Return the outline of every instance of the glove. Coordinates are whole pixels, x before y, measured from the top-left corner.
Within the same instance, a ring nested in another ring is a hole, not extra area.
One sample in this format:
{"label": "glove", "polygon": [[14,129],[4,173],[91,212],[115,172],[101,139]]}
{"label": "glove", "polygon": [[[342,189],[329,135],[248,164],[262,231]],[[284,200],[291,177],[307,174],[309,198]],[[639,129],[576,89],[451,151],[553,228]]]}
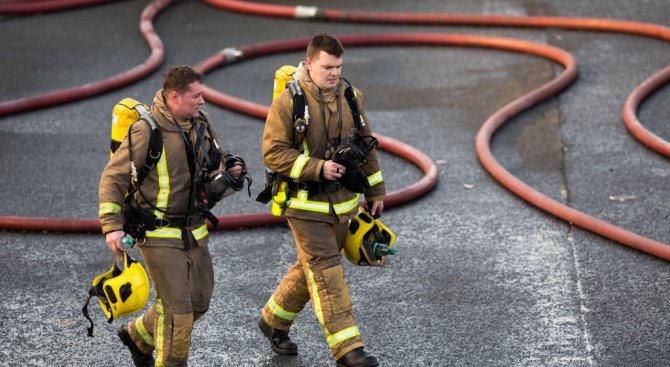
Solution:
{"label": "glove", "polygon": [[366,190],[371,188],[367,176],[361,166],[351,169],[347,169],[346,173],[338,180],[342,185],[345,188],[349,191],[355,193],[362,193]]}

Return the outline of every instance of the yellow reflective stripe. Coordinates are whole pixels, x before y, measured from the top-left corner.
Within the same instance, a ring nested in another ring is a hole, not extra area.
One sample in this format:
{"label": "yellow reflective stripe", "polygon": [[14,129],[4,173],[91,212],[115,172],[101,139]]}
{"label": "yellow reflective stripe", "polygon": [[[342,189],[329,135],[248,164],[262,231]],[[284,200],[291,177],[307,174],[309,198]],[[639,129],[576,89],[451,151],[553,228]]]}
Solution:
{"label": "yellow reflective stripe", "polygon": [[174,227],[166,227],[162,228],[158,228],[155,230],[150,231],[146,231],[146,237],[163,238],[173,238],[182,239],[182,234],[181,229]]}
{"label": "yellow reflective stripe", "polygon": [[357,208],[360,195],[356,193],[356,195],[352,200],[342,203],[334,205],[333,207],[336,214],[341,214],[346,213],[356,208]]}
{"label": "yellow reflective stripe", "polygon": [[302,147],[303,149],[303,154],[307,157],[311,156],[310,155],[309,152],[309,148],[307,142],[307,138],[303,139]]}
{"label": "yellow reflective stripe", "polygon": [[194,230],[192,232],[193,235],[195,240],[199,240],[203,238],[208,235],[207,223],[206,225],[206,223]]}
{"label": "yellow reflective stripe", "polygon": [[329,213],[329,203],[325,202],[313,201],[307,200],[308,192],[305,190],[300,190],[297,197],[291,198],[288,202],[288,207],[301,210],[318,212],[325,213]]}
{"label": "yellow reflective stripe", "polygon": [[292,321],[297,317],[298,313],[291,312],[284,309],[276,303],[276,302],[272,296],[269,302],[269,305],[273,312],[273,313],[279,317],[289,321]]}
{"label": "yellow reflective stripe", "polygon": [[359,329],[355,326],[348,328],[334,334],[326,338],[330,348],[346,340],[360,335]]}
{"label": "yellow reflective stripe", "polygon": [[156,301],[156,309],[158,316],[157,321],[156,350],[156,354],[155,367],[164,367],[163,361],[164,345],[164,315],[162,302],[161,298]]}
{"label": "yellow reflective stripe", "polygon": [[104,203],[100,203],[99,208],[99,215],[101,215],[109,213],[118,213],[121,211],[121,207],[117,204],[110,202],[106,202]]}
{"label": "yellow reflective stripe", "polygon": [[302,154],[297,157],[297,158],[294,163],[289,176],[295,180],[299,179],[303,169],[309,159],[310,159],[308,155]]}
{"label": "yellow reflective stripe", "polygon": [[368,181],[371,187],[383,181],[382,173],[381,170],[369,176],[368,177]]}
{"label": "yellow reflective stripe", "polygon": [[147,331],[142,321],[144,316],[140,317],[138,317],[135,321],[135,325],[136,329],[146,344],[150,346],[155,347],[155,343],[153,338]]}
{"label": "yellow reflective stripe", "polygon": [[313,308],[318,320],[322,326],[326,334],[326,335],[330,335],[325,325],[321,303],[320,298],[318,292],[318,288],[314,278],[314,274],[308,264],[307,266],[308,270],[308,275],[310,282],[312,286],[312,294]]}
{"label": "yellow reflective stripe", "polygon": [[[165,156],[166,157],[164,146],[161,157],[157,165],[158,182],[159,186],[159,191],[157,197],[156,207],[163,210],[167,208],[169,192],[170,192],[169,177]],[[159,218],[164,218],[164,213],[159,210],[154,210],[154,215]]]}
{"label": "yellow reflective stripe", "polygon": [[[292,197],[288,202],[288,207],[301,210],[325,213],[329,213],[330,204],[327,202],[307,200],[308,195],[308,191],[304,190],[300,190],[297,197]],[[346,213],[357,208],[360,195],[356,194],[354,198],[346,202],[334,205],[333,207],[336,214],[341,214]]]}

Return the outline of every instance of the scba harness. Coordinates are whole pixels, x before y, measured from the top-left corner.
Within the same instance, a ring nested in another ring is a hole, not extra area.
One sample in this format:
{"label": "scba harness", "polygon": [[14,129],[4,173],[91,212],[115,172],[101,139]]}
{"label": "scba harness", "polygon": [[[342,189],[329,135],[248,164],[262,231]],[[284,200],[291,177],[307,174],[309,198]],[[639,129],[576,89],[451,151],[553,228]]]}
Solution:
{"label": "scba harness", "polygon": [[[338,136],[329,141],[325,159],[330,159],[346,167],[346,173],[336,182],[321,183],[317,182],[310,182],[306,183],[283,176],[273,171],[267,171],[266,178],[267,182],[265,188],[258,196],[256,200],[265,204],[273,200],[272,214],[277,216],[283,214],[283,208],[279,208],[286,202],[286,190],[306,189],[310,192],[336,192],[341,186],[354,193],[362,193],[371,187],[367,177],[362,167],[367,161],[368,154],[378,145],[377,139],[370,135],[363,135],[359,133],[368,128],[367,124],[360,112],[355,90],[347,80],[342,78],[345,87],[344,94],[358,132],[343,138]],[[292,111],[294,136],[293,147],[302,153],[306,150],[305,139],[309,126],[310,120],[309,110],[306,97],[297,79],[291,79],[286,82],[286,89],[290,89],[292,96]],[[276,71],[276,84],[278,77],[292,78],[296,68],[285,66]],[[279,88],[275,85],[275,99]],[[338,85],[337,93],[339,98],[340,89]],[[340,133],[342,130],[340,118]]]}
{"label": "scba harness", "polygon": [[[132,147],[131,123],[127,130],[128,147],[132,178],[125,201],[122,206],[122,212],[124,219],[124,232],[137,240],[145,240],[147,232],[168,227],[180,228],[185,250],[190,248],[189,233],[187,227],[200,223],[205,217],[216,227],[219,221],[210,211],[218,201],[244,188],[245,179],[250,196],[251,178],[248,174],[244,160],[240,157],[232,155],[222,150],[211,131],[204,114],[200,114],[205,124],[210,137],[210,151],[206,149],[203,129],[198,127],[192,122],[197,135],[195,148],[181,127],[177,125],[184,141],[191,180],[191,188],[189,200],[189,208],[194,201],[193,194],[193,185],[196,189],[197,204],[193,207],[181,212],[167,210],[156,206],[147,197],[141,188],[142,182],[160,161],[163,150],[162,132],[147,106],[128,98],[120,102],[137,110],[139,116],[135,122],[144,121],[148,124],[151,130],[148,150],[144,165],[137,170]],[[201,149],[204,160],[202,175],[196,177],[195,150]],[[137,192],[151,208],[163,214],[159,217],[147,210],[140,207],[135,197]],[[243,171],[239,177],[235,177],[227,170],[235,165],[240,165]],[[120,144],[114,145],[114,132],[110,152],[114,153]]]}

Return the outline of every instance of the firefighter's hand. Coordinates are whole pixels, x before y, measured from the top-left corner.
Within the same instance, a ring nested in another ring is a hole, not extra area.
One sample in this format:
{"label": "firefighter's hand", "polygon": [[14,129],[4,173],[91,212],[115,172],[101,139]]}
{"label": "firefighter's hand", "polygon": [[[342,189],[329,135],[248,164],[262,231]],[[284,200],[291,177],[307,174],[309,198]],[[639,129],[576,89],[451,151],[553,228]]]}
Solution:
{"label": "firefighter's hand", "polygon": [[111,251],[115,254],[120,254],[126,251],[122,246],[121,240],[125,234],[123,230],[116,230],[118,231],[113,231],[105,234],[106,240],[107,245]]}
{"label": "firefighter's hand", "polygon": [[243,170],[243,168],[242,164],[238,163],[236,163],[231,167],[227,169],[227,170],[232,176],[237,178],[238,177],[242,174]]}
{"label": "firefighter's hand", "polygon": [[380,200],[376,201],[368,202],[366,206],[369,211],[370,215],[371,215],[376,218],[377,218],[381,215],[384,208],[384,202]]}
{"label": "firefighter's hand", "polygon": [[326,160],[322,167],[323,177],[328,180],[335,181],[341,178],[346,171],[346,167],[342,165],[331,160]]}

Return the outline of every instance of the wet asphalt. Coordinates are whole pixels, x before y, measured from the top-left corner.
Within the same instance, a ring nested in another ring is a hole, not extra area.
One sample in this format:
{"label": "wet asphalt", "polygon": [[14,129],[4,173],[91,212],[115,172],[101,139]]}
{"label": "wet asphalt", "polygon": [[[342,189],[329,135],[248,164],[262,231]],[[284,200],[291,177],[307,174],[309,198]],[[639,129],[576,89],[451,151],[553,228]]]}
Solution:
{"label": "wet asphalt", "polygon": [[[530,206],[499,184],[483,169],[474,152],[474,139],[481,124],[500,107],[558,75],[558,65],[530,55],[483,49],[420,46],[347,48],[343,74],[365,94],[367,113],[376,131],[421,149],[438,164],[439,183],[432,192],[408,204],[388,209],[381,220],[396,233],[398,253],[388,268],[361,268],[345,264],[358,323],[368,349],[384,366],[669,366],[669,263],[581,229]],[[666,159],[643,146],[628,133],[620,116],[624,99],[636,85],[668,64],[670,49],[664,42],[642,37],[569,30],[384,25],[284,20],[225,12],[196,1],[176,1],[156,17],[155,28],[165,45],[166,59],[161,68],[141,81],[85,100],[0,118],[0,215],[60,218],[93,219],[97,216],[97,183],[108,154],[111,107],[126,95],[149,103],[168,64],[194,64],[224,48],[329,32],[333,34],[402,33],[467,33],[515,37],[558,46],[573,54],[580,66],[580,79],[559,95],[512,120],[493,139],[492,152],[508,170],[539,191],[575,209],[663,243],[670,242],[668,187],[670,167]],[[24,233],[0,231],[0,366],[129,366],[133,362],[115,334],[120,321],[108,325],[96,303],[89,306],[97,327],[94,338],[88,338],[81,310],[92,278],[108,269],[112,260],[101,234]],[[217,281],[210,311],[195,327],[189,366],[271,366],[304,367],[334,366],[321,329],[309,305],[298,318],[290,334],[301,350],[295,358],[275,356],[256,327],[261,308],[296,255],[293,240],[286,225],[215,232],[210,240]],[[138,30],[139,16],[149,1],[122,1],[104,5],[47,14],[0,17],[0,101],[11,100],[101,80],[143,63],[149,52]],[[308,5],[369,11],[536,15],[625,19],[670,26],[666,0],[551,1],[547,0],[363,1],[345,0],[336,3],[315,0]],[[273,71],[283,64],[298,64],[304,54],[293,52],[242,62],[207,74],[207,85],[262,104],[271,103]],[[225,145],[245,159],[254,178],[253,195],[261,190],[264,169],[260,155],[261,120],[207,105]],[[664,139],[670,139],[670,91],[666,87],[643,104],[638,115],[645,126]],[[382,151],[380,157],[387,187],[393,192],[417,180],[422,172],[404,160]],[[240,193],[217,206],[217,215],[263,212],[267,208]]]}

